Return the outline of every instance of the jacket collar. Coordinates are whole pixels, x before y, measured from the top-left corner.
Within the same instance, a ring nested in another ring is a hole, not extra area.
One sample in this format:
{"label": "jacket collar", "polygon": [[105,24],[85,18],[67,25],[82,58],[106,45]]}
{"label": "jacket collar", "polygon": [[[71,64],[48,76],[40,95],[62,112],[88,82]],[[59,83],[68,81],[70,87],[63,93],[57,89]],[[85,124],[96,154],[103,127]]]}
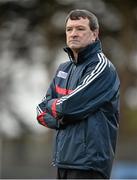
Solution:
{"label": "jacket collar", "polygon": [[78,54],[78,56],[77,63],[75,61],[74,56],[72,50],[68,47],[64,48],[64,51],[68,54],[69,58],[73,63],[77,64],[83,63],[85,60],[90,59],[91,56],[95,53],[102,51],[101,43],[99,39],[97,40],[93,43],[87,46],[81,50]]}

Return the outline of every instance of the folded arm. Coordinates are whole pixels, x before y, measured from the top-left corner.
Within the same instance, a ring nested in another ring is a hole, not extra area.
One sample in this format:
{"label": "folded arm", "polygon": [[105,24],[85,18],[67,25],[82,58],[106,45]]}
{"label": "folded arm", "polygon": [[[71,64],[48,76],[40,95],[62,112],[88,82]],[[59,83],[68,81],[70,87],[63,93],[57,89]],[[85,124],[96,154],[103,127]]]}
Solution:
{"label": "folded arm", "polygon": [[54,98],[49,101],[47,101],[46,106],[47,110],[56,118],[58,119],[62,118],[64,122],[67,121],[71,120],[75,121],[84,119],[90,114],[94,112],[103,106],[103,104],[108,102],[110,103],[112,98],[113,98],[119,89],[119,83],[117,75],[114,69],[111,68],[111,71],[109,66],[110,66],[108,61],[104,58],[102,61],[102,59],[95,65],[93,69],[89,69],[75,90],[69,94],[58,99]]}

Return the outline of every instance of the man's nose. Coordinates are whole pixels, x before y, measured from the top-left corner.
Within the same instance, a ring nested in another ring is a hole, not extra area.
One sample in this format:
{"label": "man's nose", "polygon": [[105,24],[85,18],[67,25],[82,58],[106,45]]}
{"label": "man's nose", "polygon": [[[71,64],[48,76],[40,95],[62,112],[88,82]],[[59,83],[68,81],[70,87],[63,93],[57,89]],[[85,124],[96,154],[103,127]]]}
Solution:
{"label": "man's nose", "polygon": [[77,30],[73,29],[71,33],[71,36],[76,37],[74,36],[78,36]]}

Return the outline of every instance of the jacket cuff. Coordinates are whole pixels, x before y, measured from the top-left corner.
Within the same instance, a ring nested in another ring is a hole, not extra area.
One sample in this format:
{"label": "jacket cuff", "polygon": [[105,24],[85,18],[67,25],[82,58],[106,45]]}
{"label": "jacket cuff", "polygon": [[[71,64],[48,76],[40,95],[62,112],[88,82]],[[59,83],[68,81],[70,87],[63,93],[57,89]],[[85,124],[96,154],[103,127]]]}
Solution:
{"label": "jacket cuff", "polygon": [[45,120],[44,119],[45,114],[46,116],[46,112],[41,112],[43,113],[40,113],[37,117],[38,122],[42,125],[46,127],[48,127],[48,126]]}

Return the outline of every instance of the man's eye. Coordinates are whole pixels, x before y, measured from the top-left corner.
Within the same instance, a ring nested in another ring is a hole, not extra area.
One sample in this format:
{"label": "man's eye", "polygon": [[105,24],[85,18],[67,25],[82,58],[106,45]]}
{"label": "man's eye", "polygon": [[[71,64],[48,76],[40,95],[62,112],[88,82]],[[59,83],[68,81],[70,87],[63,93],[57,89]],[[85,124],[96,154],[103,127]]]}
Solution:
{"label": "man's eye", "polygon": [[73,29],[69,28],[65,30],[68,32],[72,30]]}
{"label": "man's eye", "polygon": [[86,29],[82,28],[78,28],[79,31],[84,31]]}

